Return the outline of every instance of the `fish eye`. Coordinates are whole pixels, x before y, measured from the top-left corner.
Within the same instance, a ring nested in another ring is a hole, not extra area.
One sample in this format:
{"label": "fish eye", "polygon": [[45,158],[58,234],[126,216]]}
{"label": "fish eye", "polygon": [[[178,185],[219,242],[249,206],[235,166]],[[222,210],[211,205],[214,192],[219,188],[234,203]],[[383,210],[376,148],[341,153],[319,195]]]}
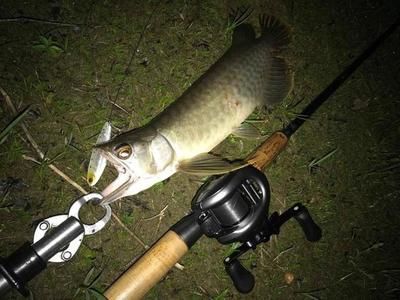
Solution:
{"label": "fish eye", "polygon": [[130,145],[128,144],[122,144],[118,146],[114,149],[114,153],[115,152],[117,157],[120,159],[126,160],[127,159],[132,155],[132,149]]}

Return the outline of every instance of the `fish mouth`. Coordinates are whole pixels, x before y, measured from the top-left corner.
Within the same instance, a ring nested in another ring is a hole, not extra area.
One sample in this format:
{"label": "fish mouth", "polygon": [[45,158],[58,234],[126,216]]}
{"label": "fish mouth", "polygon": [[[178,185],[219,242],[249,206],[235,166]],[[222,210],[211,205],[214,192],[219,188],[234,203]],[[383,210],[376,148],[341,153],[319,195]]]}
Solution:
{"label": "fish mouth", "polygon": [[103,205],[109,204],[118,200],[126,196],[126,194],[130,186],[135,182],[139,180],[139,178],[129,167],[118,160],[111,154],[106,151],[102,151],[102,153],[107,160],[117,169],[118,175],[116,179],[104,189],[101,193],[103,195],[103,199],[98,204]]}
{"label": "fish mouth", "polygon": [[118,174],[117,178],[102,191],[103,199],[98,203],[101,205],[106,205],[125,197],[137,194],[149,188],[155,184],[164,180],[173,175],[177,171],[178,167],[177,162],[170,164],[163,169],[153,174],[147,174],[138,172],[133,170],[132,166],[123,161],[120,160],[107,150],[102,150],[102,154],[117,170]]}

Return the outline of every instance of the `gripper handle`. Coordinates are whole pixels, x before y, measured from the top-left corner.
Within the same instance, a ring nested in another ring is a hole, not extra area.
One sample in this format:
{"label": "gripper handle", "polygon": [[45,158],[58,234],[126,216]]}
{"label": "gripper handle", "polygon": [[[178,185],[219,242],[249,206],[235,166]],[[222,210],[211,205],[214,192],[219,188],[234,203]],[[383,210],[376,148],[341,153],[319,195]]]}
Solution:
{"label": "gripper handle", "polygon": [[165,234],[142,256],[126,271],[108,288],[104,294],[105,297],[110,300],[118,300],[139,299],[143,298],[146,293],[165,276],[168,272],[184,255],[188,251],[188,247],[184,241],[174,231],[170,230]]}

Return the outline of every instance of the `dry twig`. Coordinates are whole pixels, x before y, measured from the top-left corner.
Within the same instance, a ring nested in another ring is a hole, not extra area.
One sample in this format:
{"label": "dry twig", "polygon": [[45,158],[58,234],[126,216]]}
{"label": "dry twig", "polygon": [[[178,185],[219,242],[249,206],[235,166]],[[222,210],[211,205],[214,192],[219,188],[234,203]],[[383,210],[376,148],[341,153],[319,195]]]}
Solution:
{"label": "dry twig", "polygon": [[[74,187],[84,194],[89,193],[82,187],[54,165],[55,164],[48,164],[49,168],[66,181]],[[31,145],[35,150],[39,156],[42,161],[44,158],[44,154],[40,149],[38,145],[29,132],[24,122],[22,120],[21,126],[28,140]],[[150,248],[142,242],[140,238],[127,228],[117,216],[113,212],[112,216],[117,222],[119,224],[144,247],[144,250]],[[0,92],[7,105],[15,115],[17,111],[15,107],[7,93],[0,86]],[[23,155],[23,159],[31,161],[35,163],[41,164],[41,162],[30,156]]]}
{"label": "dry twig", "polygon": [[134,233],[124,224],[114,212],[112,212],[112,215],[113,217],[121,227],[123,227],[136,241],[143,246],[144,249],[148,249],[151,248],[147,245]]}
{"label": "dry twig", "polygon": [[295,248],[293,247],[295,246],[291,246],[289,247],[286,249],[285,249],[278,254],[272,261],[274,262],[278,260],[280,257],[281,256],[285,253]]}
{"label": "dry twig", "polygon": [[168,205],[166,205],[159,213],[151,217],[142,219],[145,221],[149,221],[152,220],[156,218],[160,218],[160,219],[164,217],[165,216],[165,212],[168,207]]}
{"label": "dry twig", "polygon": [[78,27],[83,25],[85,24],[77,24],[61,22],[44,19],[36,18],[32,17],[20,16],[19,17],[9,18],[4,18],[0,19],[0,23],[17,22],[26,23],[30,22],[35,23],[45,24],[62,26],[71,27]]}

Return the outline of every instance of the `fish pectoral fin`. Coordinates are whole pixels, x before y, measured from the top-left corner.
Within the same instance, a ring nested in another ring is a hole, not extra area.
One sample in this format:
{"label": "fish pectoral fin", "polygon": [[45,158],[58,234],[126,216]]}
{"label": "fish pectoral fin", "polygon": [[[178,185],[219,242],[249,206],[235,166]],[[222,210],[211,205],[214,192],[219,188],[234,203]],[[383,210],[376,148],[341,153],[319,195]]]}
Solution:
{"label": "fish pectoral fin", "polygon": [[225,159],[215,155],[207,153],[203,153],[189,160],[182,161],[179,165],[178,170],[187,174],[201,176],[208,176],[212,175],[223,174],[242,168],[248,165],[248,162],[239,161],[231,162]]}
{"label": "fish pectoral fin", "polygon": [[240,138],[247,139],[260,139],[264,137],[261,133],[258,128],[253,125],[249,123],[244,122],[232,132],[232,134]]}

